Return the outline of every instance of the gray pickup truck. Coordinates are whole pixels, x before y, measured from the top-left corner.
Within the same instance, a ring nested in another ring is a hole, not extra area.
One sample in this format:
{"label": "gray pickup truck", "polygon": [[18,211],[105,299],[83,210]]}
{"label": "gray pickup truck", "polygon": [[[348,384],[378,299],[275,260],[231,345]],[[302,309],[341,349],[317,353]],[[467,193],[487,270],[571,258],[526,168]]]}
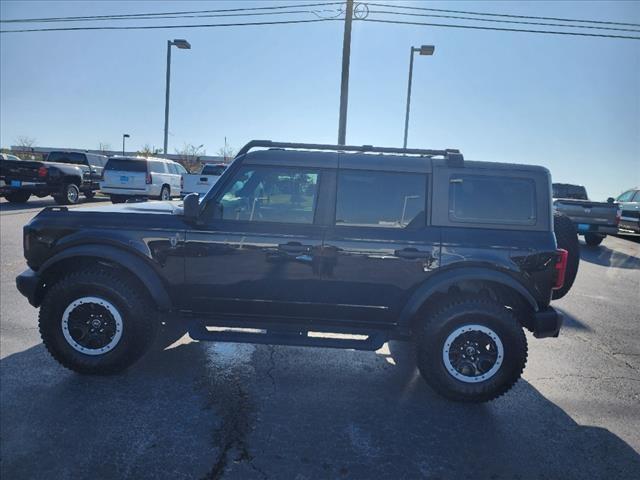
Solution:
{"label": "gray pickup truck", "polygon": [[606,202],[597,202],[589,200],[584,186],[558,183],[553,183],[553,202],[554,210],[568,217],[575,225],[579,235],[583,235],[587,245],[596,246],[600,244],[607,234],[617,234],[620,218],[619,209],[613,198],[609,198]]}

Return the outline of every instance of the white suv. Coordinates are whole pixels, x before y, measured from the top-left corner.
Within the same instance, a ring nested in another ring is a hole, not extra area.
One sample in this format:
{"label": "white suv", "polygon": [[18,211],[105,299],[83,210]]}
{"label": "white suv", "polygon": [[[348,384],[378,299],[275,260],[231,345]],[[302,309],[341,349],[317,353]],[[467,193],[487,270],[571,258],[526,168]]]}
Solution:
{"label": "white suv", "polygon": [[128,198],[141,197],[169,200],[173,197],[179,197],[182,189],[182,174],[187,172],[183,166],[176,162],[162,158],[126,157],[110,157],[104,169],[103,178],[100,184],[101,192],[110,196],[112,203],[124,203]]}

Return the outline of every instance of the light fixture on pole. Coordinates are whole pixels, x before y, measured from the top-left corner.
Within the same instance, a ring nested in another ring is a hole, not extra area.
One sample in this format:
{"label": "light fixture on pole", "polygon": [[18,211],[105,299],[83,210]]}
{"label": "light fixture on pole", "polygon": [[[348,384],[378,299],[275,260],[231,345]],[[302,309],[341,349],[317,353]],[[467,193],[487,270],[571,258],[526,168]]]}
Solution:
{"label": "light fixture on pole", "polygon": [[422,55],[430,56],[434,54],[435,46],[431,45],[423,45],[420,47],[411,47],[410,54],[409,74],[408,83],[405,123],[404,135],[403,148],[407,148],[408,128],[409,123],[410,103],[411,91],[412,83],[413,63],[414,53],[418,53]]}
{"label": "light fixture on pole", "polygon": [[181,39],[176,39],[167,41],[167,55],[166,78],[165,112],[164,133],[164,153],[168,154],[168,127],[169,107],[170,85],[170,75],[171,53],[171,47],[175,46],[180,49],[191,49],[191,45],[187,40]]}
{"label": "light fixture on pole", "polygon": [[127,138],[130,138],[130,135],[125,133],[124,135],[123,133],[122,150],[122,155],[125,156],[125,142]]}

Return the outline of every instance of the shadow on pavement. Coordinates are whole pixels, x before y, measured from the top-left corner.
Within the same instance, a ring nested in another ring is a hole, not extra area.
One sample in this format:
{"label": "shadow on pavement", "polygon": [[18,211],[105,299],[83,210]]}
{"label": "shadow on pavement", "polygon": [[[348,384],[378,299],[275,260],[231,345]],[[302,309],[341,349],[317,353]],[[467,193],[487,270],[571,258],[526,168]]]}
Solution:
{"label": "shadow on pavement", "polygon": [[569,328],[577,330],[588,331],[592,331],[591,327],[579,320],[574,316],[570,314],[564,309],[560,308],[557,305],[553,307],[560,312],[563,316],[563,328]]}
{"label": "shadow on pavement", "polygon": [[[111,377],[89,377],[73,374],[54,363],[41,344],[0,360],[2,478],[386,478],[630,478],[640,470],[640,457],[630,446],[606,429],[580,425],[528,383],[521,380],[510,393],[487,405],[460,405],[441,399],[428,388],[416,370],[410,345],[394,343],[380,353],[288,347],[189,344],[151,353],[126,373]],[[225,351],[242,364],[240,371],[223,358]]]}
{"label": "shadow on pavement", "polygon": [[619,251],[613,250],[603,245],[596,247],[592,247],[581,245],[580,253],[581,255],[581,260],[591,263],[607,267],[627,269],[640,269],[640,257],[631,256]]}

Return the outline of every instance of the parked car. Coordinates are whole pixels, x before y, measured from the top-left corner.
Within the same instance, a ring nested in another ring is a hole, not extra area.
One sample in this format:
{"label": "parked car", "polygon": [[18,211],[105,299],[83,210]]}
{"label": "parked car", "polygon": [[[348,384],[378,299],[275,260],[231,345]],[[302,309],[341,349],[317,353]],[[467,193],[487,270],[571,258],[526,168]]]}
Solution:
{"label": "parked car", "polygon": [[22,160],[22,159],[14,155],[0,152],[0,160],[18,160],[16,161]]}
{"label": "parked car", "polygon": [[101,193],[109,195],[113,203],[122,203],[129,199],[138,198],[152,198],[162,200],[169,200],[175,196],[180,196],[182,187],[182,173],[187,171],[178,163],[167,159],[148,157],[127,157],[118,156],[110,157],[105,168],[103,179],[100,184]]}
{"label": "parked car", "polygon": [[617,197],[616,202],[618,203],[620,210],[620,220],[619,227],[626,230],[630,230],[640,234],[640,187],[637,188],[628,190]]}
{"label": "parked car", "polygon": [[29,269],[17,277],[17,287],[40,312],[39,325],[45,347],[63,366],[88,375],[119,372],[137,360],[151,343],[163,317],[183,324],[193,339],[376,350],[390,339],[412,341],[417,347],[417,364],[423,377],[436,391],[456,401],[485,402],[506,393],[521,376],[527,356],[526,328],[539,338],[558,336],[563,317],[550,304],[553,290],[562,287],[568,253],[555,247],[549,170],[538,166],[466,161],[457,150],[429,150],[299,144],[253,141],[241,149],[234,161],[206,195],[188,194],[183,203],[155,202],[73,210],[46,208],[24,227],[24,252]]}
{"label": "parked car", "polygon": [[614,198],[609,198],[607,202],[597,202],[589,200],[584,186],[559,183],[553,183],[553,205],[555,210],[570,218],[576,226],[578,234],[583,236],[587,245],[596,246],[600,244],[607,234],[617,234],[620,219],[618,206],[614,202]]}
{"label": "parked car", "polygon": [[203,165],[200,173],[194,174],[187,174],[183,176],[184,184],[182,194],[184,196],[191,193],[205,194],[216,182],[220,177],[226,168],[227,165],[223,163],[216,163],[214,164],[207,164]]}
{"label": "parked car", "polygon": [[76,204],[79,200],[81,192],[87,198],[92,198],[98,189],[102,171],[107,160],[106,156],[82,152],[52,151],[47,156],[45,161],[40,161],[5,159],[0,159],[0,195],[4,196],[9,202],[26,203],[32,194],[41,198],[49,195],[53,196],[58,204]]}

